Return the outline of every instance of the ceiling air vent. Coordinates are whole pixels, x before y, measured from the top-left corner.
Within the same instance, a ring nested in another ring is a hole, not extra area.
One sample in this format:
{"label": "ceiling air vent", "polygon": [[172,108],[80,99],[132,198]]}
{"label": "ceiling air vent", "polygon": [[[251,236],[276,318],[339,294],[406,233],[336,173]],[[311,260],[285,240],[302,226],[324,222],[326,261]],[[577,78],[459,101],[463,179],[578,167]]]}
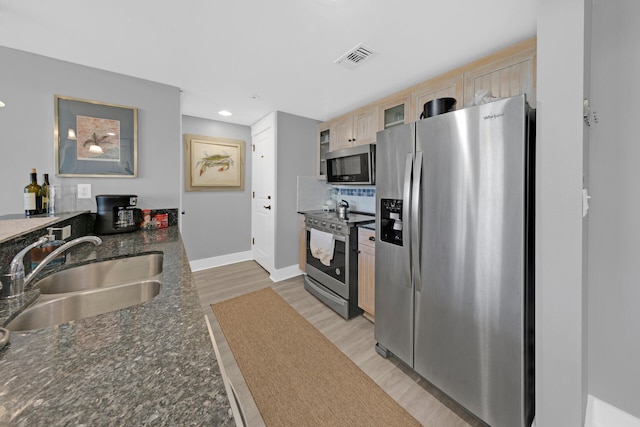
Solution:
{"label": "ceiling air vent", "polygon": [[376,52],[369,48],[361,44],[359,44],[352,49],[333,62],[335,63],[349,69],[354,69],[361,65],[377,54]]}

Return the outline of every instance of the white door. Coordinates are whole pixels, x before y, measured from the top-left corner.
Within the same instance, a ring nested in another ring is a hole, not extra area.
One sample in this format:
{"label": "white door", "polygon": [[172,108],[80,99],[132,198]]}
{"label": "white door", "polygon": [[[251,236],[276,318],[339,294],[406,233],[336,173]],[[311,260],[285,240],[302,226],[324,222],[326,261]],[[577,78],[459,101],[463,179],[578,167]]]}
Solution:
{"label": "white door", "polygon": [[275,186],[275,129],[274,120],[276,114],[272,113],[252,126],[252,243],[253,259],[270,273],[274,270],[275,232],[274,220],[275,216],[274,194]]}

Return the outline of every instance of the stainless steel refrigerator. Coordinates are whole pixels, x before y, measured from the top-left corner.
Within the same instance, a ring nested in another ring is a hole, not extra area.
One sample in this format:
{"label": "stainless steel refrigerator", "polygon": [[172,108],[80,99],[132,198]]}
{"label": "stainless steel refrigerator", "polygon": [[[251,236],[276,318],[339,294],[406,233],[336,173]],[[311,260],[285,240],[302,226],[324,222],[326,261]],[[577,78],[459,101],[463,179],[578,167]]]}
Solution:
{"label": "stainless steel refrigerator", "polygon": [[376,172],[375,330],[376,348],[384,357],[393,354],[480,419],[494,427],[530,426],[534,412],[534,264],[534,115],[523,95],[458,110],[378,132]]}

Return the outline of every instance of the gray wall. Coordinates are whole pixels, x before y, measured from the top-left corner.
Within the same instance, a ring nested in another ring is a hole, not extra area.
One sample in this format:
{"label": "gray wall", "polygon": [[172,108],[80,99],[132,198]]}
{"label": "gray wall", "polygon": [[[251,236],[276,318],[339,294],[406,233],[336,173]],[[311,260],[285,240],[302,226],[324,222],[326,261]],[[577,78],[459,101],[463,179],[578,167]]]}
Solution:
{"label": "gray wall", "polygon": [[604,2],[596,1],[593,5],[592,104],[599,121],[591,130],[590,157],[590,192],[592,196],[589,217],[589,393],[635,416],[640,418],[640,365],[637,361],[640,357],[640,277],[638,270],[640,247],[640,190],[638,173],[640,156],[638,121],[640,114],[638,79],[640,75],[640,53],[638,46],[640,31],[637,22],[640,12],[640,3],[635,0],[615,0]]}
{"label": "gray wall", "polygon": [[216,137],[236,139],[245,141],[245,184],[244,191],[186,192],[182,188],[183,198],[182,234],[190,261],[247,251],[251,251],[251,158],[251,127],[186,116],[182,116],[182,128],[183,134],[193,134]]}
{"label": "gray wall", "polygon": [[582,119],[582,105],[585,83],[585,0],[543,0],[538,2],[537,120],[536,265],[536,425],[576,427],[583,425],[587,386],[584,372],[586,360],[585,346],[586,328],[585,279],[583,275],[583,239],[582,198],[584,126]]}
{"label": "gray wall", "polygon": [[276,112],[276,119],[276,187],[277,215],[275,227],[275,246],[276,250],[274,264],[276,269],[297,265],[299,257],[298,234],[299,230],[297,212],[297,176],[306,176],[315,174],[315,168],[317,132],[317,125],[319,121],[282,112]]}
{"label": "gray wall", "polygon": [[[28,182],[30,169],[35,167],[38,172],[38,180],[42,183],[42,173],[49,173],[51,184],[71,185],[87,183],[92,185],[92,199],[79,201],[78,208],[95,211],[95,194],[138,193],[140,207],[157,208],[175,208],[179,207],[180,185],[180,107],[180,97],[178,88],[57,60],[0,46],[0,98],[7,106],[0,110],[0,141],[2,145],[0,171],[1,192],[0,215],[23,212],[22,192]],[[134,107],[138,107],[138,178],[59,178],[55,176],[54,153],[54,98],[55,94]]]}
{"label": "gray wall", "polygon": [[[230,124],[180,115],[180,93],[178,88],[45,57],[0,46],[0,99],[8,105],[0,110],[0,140],[2,147],[0,178],[2,184],[0,215],[23,213],[22,189],[28,183],[30,169],[36,167],[40,183],[43,173],[49,173],[51,184],[74,186],[79,183],[92,184],[92,199],[78,199],[78,209],[96,212],[95,195],[121,193],[139,195],[139,206],[147,208],[179,208],[182,196],[182,232],[189,258],[194,260],[250,251],[251,200],[250,196],[251,182],[250,127]],[[138,108],[138,178],[63,178],[55,176],[54,151],[54,98],[55,94]],[[314,170],[315,148],[315,121],[285,113],[278,113],[279,122],[278,174],[279,216],[276,226],[279,244],[275,259],[276,269],[297,264],[296,176],[309,174]],[[182,168],[183,150],[182,132],[245,140],[245,191],[184,193]]]}

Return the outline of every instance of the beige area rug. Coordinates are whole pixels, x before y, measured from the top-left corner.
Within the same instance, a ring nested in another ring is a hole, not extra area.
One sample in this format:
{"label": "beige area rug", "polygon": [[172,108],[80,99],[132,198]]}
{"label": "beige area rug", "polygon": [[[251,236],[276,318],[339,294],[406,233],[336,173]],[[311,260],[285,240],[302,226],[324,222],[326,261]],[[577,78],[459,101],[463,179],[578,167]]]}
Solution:
{"label": "beige area rug", "polygon": [[421,425],[332,343],[287,303],[271,287],[211,305],[264,421],[267,426],[417,426]]}

